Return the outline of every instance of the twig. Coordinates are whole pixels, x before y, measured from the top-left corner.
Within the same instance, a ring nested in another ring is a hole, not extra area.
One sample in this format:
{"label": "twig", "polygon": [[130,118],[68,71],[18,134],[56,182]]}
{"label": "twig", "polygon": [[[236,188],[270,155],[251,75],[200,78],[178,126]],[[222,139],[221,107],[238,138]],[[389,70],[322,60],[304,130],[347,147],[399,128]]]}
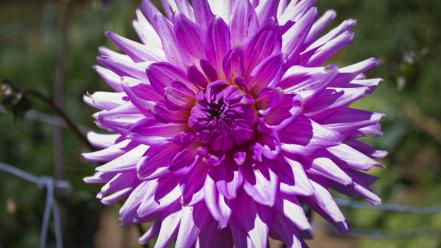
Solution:
{"label": "twig", "polygon": [[343,207],[374,210],[386,212],[399,212],[403,213],[422,214],[433,214],[441,212],[441,206],[429,207],[416,207],[403,205],[393,204],[383,204],[376,206],[371,205],[366,203],[353,201],[339,198],[335,200],[338,205]]}
{"label": "twig", "polygon": [[77,136],[90,150],[93,150],[94,148],[87,138],[81,131],[73,121],[58,107],[57,107],[51,99],[34,90],[24,90],[23,94],[30,97],[33,97],[41,101],[51,108],[54,112],[64,120],[66,124]]}
{"label": "twig", "polygon": [[[58,55],[57,64],[55,72],[54,95],[54,104],[61,109],[63,108],[64,96],[64,88],[66,69],[66,53],[68,45],[69,25],[70,21],[69,0],[64,0],[60,1],[60,5],[61,9],[60,13],[62,18],[60,39],[59,44],[59,48]],[[54,151],[55,173],[55,177],[60,179],[63,178],[64,170],[64,141],[63,132],[62,128],[54,127]]]}

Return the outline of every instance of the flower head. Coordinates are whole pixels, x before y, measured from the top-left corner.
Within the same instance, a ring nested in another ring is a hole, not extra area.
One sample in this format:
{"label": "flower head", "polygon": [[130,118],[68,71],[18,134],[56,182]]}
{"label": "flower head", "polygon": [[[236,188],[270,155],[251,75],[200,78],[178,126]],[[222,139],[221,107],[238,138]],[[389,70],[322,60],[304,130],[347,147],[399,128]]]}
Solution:
{"label": "flower head", "polygon": [[89,140],[101,150],[83,155],[89,160],[105,163],[97,168],[94,176],[86,178],[85,182],[105,184],[98,196],[105,205],[126,199],[120,211],[120,219],[125,224],[153,222],[153,226],[139,239],[142,244],[157,235],[156,247],[165,247],[176,239],[176,247],[191,247],[196,244],[200,247],[267,247],[268,237],[281,240],[290,247],[305,247],[304,238],[311,236],[311,227],[303,207],[313,209],[342,231],[347,230],[346,220],[332,198],[329,188],[353,196],[362,196],[375,205],[381,201],[369,188],[376,178],[365,173],[378,164],[374,159],[384,157],[385,153],[358,141],[360,137],[381,134],[379,123],[382,114],[352,108],[348,105],[372,92],[381,80],[365,78],[364,73],[379,63],[373,58],[342,68],[325,62],[352,41],[355,21],[349,19],[327,33],[322,32],[335,17],[334,11],[329,11],[317,20],[317,11],[312,0],[270,1],[193,0],[191,4],[183,0],[163,0],[165,17],[148,0],[144,0],[133,24],[143,43],[139,43],[109,32],[105,35],[124,53],[101,48],[96,70],[115,92],[96,92],[85,98],[85,102],[101,110],[95,116],[97,125],[113,134],[89,133]]}

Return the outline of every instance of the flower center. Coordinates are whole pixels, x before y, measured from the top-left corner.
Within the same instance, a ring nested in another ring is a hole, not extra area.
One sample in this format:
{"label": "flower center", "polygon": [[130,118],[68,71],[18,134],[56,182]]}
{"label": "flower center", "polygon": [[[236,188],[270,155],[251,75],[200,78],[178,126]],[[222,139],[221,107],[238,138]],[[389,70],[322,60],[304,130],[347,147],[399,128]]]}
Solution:
{"label": "flower center", "polygon": [[196,105],[192,108],[190,117],[188,123],[193,130],[198,140],[208,146],[215,151],[222,151],[227,152],[231,150],[235,147],[243,144],[254,137],[254,127],[257,117],[257,113],[254,107],[254,100],[252,96],[242,91],[238,88],[223,81],[217,81],[209,84],[206,90],[198,93]]}

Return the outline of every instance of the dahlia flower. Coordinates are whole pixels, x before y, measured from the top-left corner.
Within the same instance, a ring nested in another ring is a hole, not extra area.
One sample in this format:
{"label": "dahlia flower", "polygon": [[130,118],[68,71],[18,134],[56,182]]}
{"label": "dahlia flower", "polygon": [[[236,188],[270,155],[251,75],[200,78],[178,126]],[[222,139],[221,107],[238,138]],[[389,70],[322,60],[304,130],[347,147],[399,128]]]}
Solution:
{"label": "dahlia flower", "polygon": [[149,0],[144,0],[133,24],[142,42],[132,41],[109,31],[105,35],[120,49],[121,53],[100,47],[96,71],[114,91],[95,93],[84,97],[87,103],[100,110],[95,116],[97,125],[111,134],[88,133],[89,140],[101,150],[84,154],[87,160],[101,163],[94,175],[85,179],[87,183],[105,184],[97,196],[104,205],[126,199],[118,214],[123,224],[153,222],[148,231],[138,240],[142,245],[157,236],[156,247],[165,247],[175,242],[176,247],[267,247],[269,237],[280,240],[290,247],[307,247],[304,239],[312,237],[312,228],[305,211],[311,208],[340,230],[346,231],[348,226],[329,190],[333,189],[353,197],[362,197],[376,205],[381,201],[369,188],[376,178],[366,173],[374,166],[381,166],[374,159],[384,157],[386,153],[361,142],[360,137],[381,134],[379,122],[382,115],[350,107],[351,103],[372,92],[381,80],[365,78],[364,73],[379,63],[374,57],[343,68],[326,62],[330,58],[353,40],[355,20],[348,20],[327,32],[323,31],[335,17],[335,11],[327,11],[319,19],[314,0],[236,0],[193,0],[192,4],[184,0],[163,0],[163,15]]}

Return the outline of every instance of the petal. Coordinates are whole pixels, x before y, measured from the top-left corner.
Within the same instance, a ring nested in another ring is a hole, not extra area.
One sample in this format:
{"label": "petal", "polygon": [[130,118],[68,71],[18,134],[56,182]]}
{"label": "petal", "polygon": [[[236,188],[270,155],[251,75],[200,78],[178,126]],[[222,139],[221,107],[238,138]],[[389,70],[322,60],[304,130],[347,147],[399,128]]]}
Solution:
{"label": "petal", "polygon": [[121,85],[121,77],[112,71],[106,68],[99,66],[94,66],[93,68],[108,85],[113,89],[118,92],[119,91],[123,91],[123,89]]}
{"label": "petal", "polygon": [[339,132],[345,136],[352,136],[358,129],[376,124],[378,124],[381,119],[384,115],[379,113],[374,113],[367,111],[355,109],[348,108],[340,108],[325,114],[325,113],[318,115],[312,116],[310,117],[316,120],[327,128]]}
{"label": "petal", "polygon": [[204,88],[207,86],[208,82],[206,76],[201,72],[197,66],[193,65],[188,67],[187,74],[188,80],[194,84]]}
{"label": "petal", "polygon": [[312,164],[311,169],[314,174],[317,174],[334,181],[343,185],[350,185],[352,182],[352,178],[342,169],[330,159],[325,157],[321,157],[313,160]]}
{"label": "petal", "polygon": [[329,87],[315,96],[316,100],[308,102],[305,106],[305,111],[310,115],[318,114],[324,112],[340,107],[347,106],[352,103],[359,99],[364,97],[370,90],[370,87],[342,88],[329,88]]}
{"label": "petal", "polygon": [[238,77],[242,77],[244,72],[244,55],[242,49],[238,48],[234,48],[236,49],[232,49],[224,59],[222,65],[223,63],[223,70],[226,77],[227,81],[232,81],[236,78]]}
{"label": "petal", "polygon": [[185,66],[189,63],[189,59],[186,53],[181,53],[172,23],[166,18],[161,14],[156,14],[153,19],[154,19],[154,25],[157,32],[161,40],[164,51],[168,62],[177,66],[181,68],[185,68]]}
{"label": "petal", "polygon": [[261,28],[259,32],[256,33],[246,45],[244,52],[246,60],[245,75],[249,75],[256,65],[272,54],[276,52],[280,52],[281,42],[281,38],[277,28],[275,24],[271,22]]}
{"label": "petal", "polygon": [[336,12],[333,10],[328,10],[317,20],[311,28],[305,40],[305,43],[309,44],[315,41],[320,33],[336,18]]}
{"label": "petal", "polygon": [[260,0],[259,3],[259,4],[256,9],[257,14],[259,21],[259,23],[265,23],[268,19],[275,18],[277,13],[277,9],[278,7],[279,1],[267,0]]}
{"label": "petal", "polygon": [[182,215],[180,223],[179,231],[176,242],[176,248],[183,248],[192,247],[200,233],[202,229],[203,229],[210,219],[210,217],[207,210],[201,207],[202,203],[197,206],[191,207],[182,207]]}
{"label": "petal", "polygon": [[288,194],[303,195],[305,196],[312,195],[314,191],[311,183],[303,168],[302,164],[294,160],[287,157],[285,157],[285,159],[289,164],[291,167],[292,173],[294,176],[294,185],[292,185],[281,183],[280,188],[282,192],[284,192]]}
{"label": "petal", "polygon": [[278,201],[276,207],[279,212],[287,218],[291,222],[300,230],[309,232],[313,230],[305,214],[305,212],[302,206],[298,200],[293,196],[289,195],[287,195]]}
{"label": "petal", "polygon": [[130,144],[130,140],[125,140],[110,146],[104,149],[92,152],[87,153],[83,153],[82,155],[85,159],[89,161],[100,162],[104,162],[112,160],[120,156],[126,152],[125,148]]}
{"label": "petal", "polygon": [[228,0],[207,0],[214,15],[218,16],[225,20],[228,20],[229,17],[228,12]]}
{"label": "petal", "polygon": [[258,25],[257,14],[252,6],[249,1],[236,1],[232,10],[231,15],[230,23],[231,37],[231,42],[234,47],[241,47],[248,39],[250,37],[257,31]]}
{"label": "petal", "polygon": [[146,118],[134,124],[130,129],[130,133],[131,131],[130,137],[134,139],[139,142],[146,144],[152,145],[164,143],[166,141],[170,138],[175,136],[182,132],[186,129],[186,125],[178,123],[165,123],[159,122],[153,118]]}
{"label": "petal", "polygon": [[108,57],[103,56],[99,56],[97,59],[98,62],[114,72],[118,75],[121,76],[131,76],[141,80],[146,81],[147,77],[145,73],[145,69],[146,69],[149,63],[150,62],[136,63],[128,61],[118,60]]}
{"label": "petal", "polygon": [[338,71],[336,66],[319,67],[313,68],[309,67],[293,66],[287,70],[281,81],[277,86],[283,88],[285,93],[294,93],[300,95],[306,101],[311,98],[329,85],[335,77],[337,75]]}
{"label": "petal", "polygon": [[314,5],[315,4],[315,0],[305,0],[301,1],[290,1],[283,13],[279,19],[279,23],[282,25],[286,24],[289,20],[290,21],[298,22],[299,18],[300,18],[305,15],[305,13],[311,9]]}
{"label": "petal", "polygon": [[198,242],[196,246],[196,247],[203,248],[229,248],[234,246],[234,244],[229,228],[221,229],[219,230],[217,225],[216,222],[212,222],[204,228],[201,232],[198,238]]}
{"label": "petal", "polygon": [[160,230],[161,224],[161,222],[160,221],[156,221],[138,240],[141,245],[145,245],[146,244],[153,238],[158,235]]}
{"label": "petal", "polygon": [[126,170],[135,168],[137,163],[149,148],[148,146],[142,145],[138,145],[138,146],[115,159],[107,163],[96,168],[97,171],[110,171],[117,172],[126,171]]}
{"label": "petal", "polygon": [[190,166],[194,165],[194,164],[197,159],[196,154],[196,150],[199,146],[197,144],[193,144],[183,149],[174,156],[171,161],[169,169],[173,172],[175,172],[181,170],[185,168],[191,168]]}
{"label": "petal", "polygon": [[300,48],[302,48],[306,37],[310,29],[317,14],[317,8],[312,8],[282,36],[283,40],[282,45],[282,51],[286,57],[287,61],[289,66],[290,65],[297,60],[300,52]]}
{"label": "petal", "polygon": [[226,23],[220,18],[216,17],[212,24],[210,26],[207,32],[207,35],[205,48],[208,61],[212,63],[217,71],[221,71],[222,67],[222,62],[224,58],[230,50],[230,34],[229,29]]}
{"label": "petal", "polygon": [[174,24],[177,41],[182,50],[186,52],[191,56],[195,58],[201,58],[205,57],[204,47],[201,36],[202,32],[199,27],[183,15],[179,15],[174,18]]}
{"label": "petal", "polygon": [[210,24],[211,24],[213,19],[214,19],[214,16],[207,1],[208,0],[193,0],[192,3],[194,10],[196,22],[196,24],[200,25],[203,29],[207,29]]}
{"label": "petal", "polygon": [[156,31],[146,18],[142,12],[142,11],[138,9],[136,10],[137,20],[133,21],[133,25],[138,35],[144,44],[152,47],[157,48],[162,50],[162,46],[160,38]]}
{"label": "petal", "polygon": [[146,153],[146,159],[143,164],[139,164],[137,169],[139,178],[142,178],[148,176],[151,168],[164,167],[168,167],[170,163],[172,158],[179,150],[180,146],[177,145],[171,142],[160,145],[151,146]]}
{"label": "petal", "polygon": [[136,62],[151,61],[155,61],[164,60],[165,56],[163,50],[156,48],[151,48],[153,47],[143,45],[134,41],[130,40],[112,32],[106,32],[106,35],[115,45]]}
{"label": "petal", "polygon": [[347,231],[348,227],[346,223],[345,218],[338,207],[329,191],[323,186],[315,181],[311,181],[314,188],[314,205],[307,204],[313,208],[329,221],[333,223],[339,230],[343,231]]}
{"label": "petal", "polygon": [[169,63],[163,62],[159,62],[150,65],[147,69],[146,72],[151,85],[159,94],[164,94],[164,88],[170,86],[174,81],[186,82],[186,75],[184,71],[180,69]]}
{"label": "petal", "polygon": [[345,144],[341,144],[339,145],[327,148],[328,151],[336,157],[341,160],[345,162],[347,166],[354,169],[366,171],[373,167],[374,166],[380,166],[380,164],[374,160],[367,156],[362,153],[359,152],[353,148]]}
{"label": "petal", "polygon": [[299,154],[304,156],[313,152],[316,150],[337,145],[342,141],[343,137],[340,133],[327,128],[309,119],[303,115],[299,115],[298,117],[293,120],[290,124],[280,131],[280,137],[282,145],[282,149],[290,153],[295,154]]}
{"label": "petal", "polygon": [[88,95],[83,98],[86,103],[91,106],[102,110],[110,110],[118,107],[121,105],[126,103],[126,100],[124,99],[125,95],[124,93],[104,92],[95,92],[94,94]]}
{"label": "petal", "polygon": [[230,207],[227,204],[225,199],[223,195],[219,194],[216,188],[214,180],[209,176],[207,176],[204,187],[205,189],[205,202],[211,214],[215,220],[217,220],[219,228],[225,228],[228,224],[232,211]]}
{"label": "petal", "polygon": [[276,193],[277,189],[277,182],[278,182],[276,174],[271,170],[267,168],[254,169],[254,181],[245,180],[243,186],[246,193],[255,201],[263,205],[269,206],[273,206],[275,202]]}
{"label": "petal", "polygon": [[301,57],[301,64],[309,66],[317,66],[321,65],[332,56],[348,45],[353,41],[354,35],[352,32],[348,31],[341,34],[333,39],[329,41],[319,48],[313,52],[304,53]]}
{"label": "petal", "polygon": [[181,218],[182,214],[181,211],[178,211],[168,215],[163,219],[158,237],[155,244],[155,248],[165,248],[169,246],[169,245],[176,235]]}
{"label": "petal", "polygon": [[250,75],[250,87],[257,96],[263,88],[271,84],[280,70],[282,65],[282,54],[275,54],[265,59],[253,69]]}

